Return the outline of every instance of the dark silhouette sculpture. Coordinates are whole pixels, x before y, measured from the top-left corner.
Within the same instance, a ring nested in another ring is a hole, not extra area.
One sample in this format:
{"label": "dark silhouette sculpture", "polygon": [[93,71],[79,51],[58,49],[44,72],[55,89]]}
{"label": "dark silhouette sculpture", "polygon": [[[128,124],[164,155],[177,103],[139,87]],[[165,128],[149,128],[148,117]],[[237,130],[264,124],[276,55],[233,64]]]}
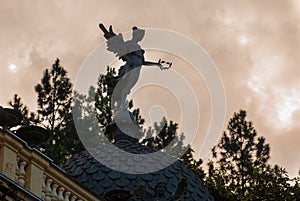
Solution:
{"label": "dark silhouette sculpture", "polygon": [[46,142],[49,139],[50,135],[51,135],[49,131],[44,128],[38,126],[26,125],[21,127],[16,131],[16,135],[18,136],[25,141],[31,146],[36,146]]}
{"label": "dark silhouette sculpture", "polygon": [[7,108],[3,108],[1,105],[0,107],[0,126],[5,129],[8,129],[16,126],[21,124],[21,122],[23,118],[22,114],[18,111],[13,109]]}
{"label": "dark silhouette sculpture", "polygon": [[46,141],[50,136],[50,135],[49,131],[43,128],[42,127],[29,125],[29,122],[23,118],[22,114],[17,110],[9,108],[4,108],[0,105],[0,126],[4,129],[10,130],[12,128],[17,126],[21,126],[15,131],[14,132],[16,135],[25,141],[30,145],[35,146],[40,144]]}
{"label": "dark silhouette sculpture", "polygon": [[[213,199],[201,182],[184,164],[177,160],[172,164],[158,171],[153,172],[151,168],[159,166],[165,166],[166,161],[170,159],[168,155],[163,153],[159,154],[155,157],[138,157],[138,155],[154,153],[158,150],[141,144],[138,139],[138,135],[143,133],[139,131],[139,127],[137,124],[137,129],[132,128],[133,122],[133,116],[127,109],[125,104],[126,98],[132,87],[138,82],[140,71],[142,66],[157,66],[162,70],[171,68],[172,63],[160,60],[157,62],[146,61],[144,57],[145,52],[138,43],[144,38],[145,31],[136,27],[132,27],[132,39],[124,42],[122,34],[115,34],[111,25],[107,30],[102,23],[99,26],[107,40],[107,50],[115,53],[117,57],[126,63],[119,70],[117,76],[107,79],[104,85],[108,85],[108,95],[111,95],[111,101],[116,95],[117,106],[114,112],[114,121],[106,126],[104,134],[114,145],[124,152],[137,155],[132,159],[124,158],[119,150],[106,152],[111,147],[106,144],[84,151],[61,164],[62,169],[69,175],[99,196],[103,197],[108,201],[174,201],[195,200],[212,201]],[[135,173],[126,172],[126,169],[136,169]],[[101,157],[101,162],[95,160],[95,156]],[[116,171],[123,165],[125,171]],[[127,119],[122,118],[127,115]],[[78,169],[83,170],[78,173]],[[105,164],[109,164],[108,168]]]}
{"label": "dark silhouette sculpture", "polygon": [[[172,65],[172,63],[163,61],[160,58],[158,62],[145,61],[144,55],[145,51],[141,48],[138,42],[142,40],[145,34],[145,30],[134,27],[132,29],[132,39],[125,42],[121,33],[117,35],[114,33],[111,24],[108,31],[103,24],[99,24],[100,29],[104,32],[104,36],[107,40],[107,50],[108,50],[116,54],[119,59],[125,62],[125,65],[121,66],[119,70],[118,75],[107,81],[108,88],[108,93],[110,96],[114,92],[115,96],[115,100],[119,105],[120,108],[126,110],[126,106],[125,103],[127,95],[130,93],[131,88],[135,85],[139,78],[140,70],[142,66],[157,66],[162,70],[169,69]],[[117,82],[120,87],[115,88],[117,84]]]}

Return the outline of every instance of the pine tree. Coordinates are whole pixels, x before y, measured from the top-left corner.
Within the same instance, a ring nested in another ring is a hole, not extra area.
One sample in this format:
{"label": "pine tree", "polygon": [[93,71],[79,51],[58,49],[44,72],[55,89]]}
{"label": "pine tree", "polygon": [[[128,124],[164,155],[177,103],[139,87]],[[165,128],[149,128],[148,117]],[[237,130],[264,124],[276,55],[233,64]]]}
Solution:
{"label": "pine tree", "polygon": [[216,161],[216,163],[210,162],[209,165],[210,169],[208,179],[208,185],[221,186],[219,193],[225,195],[226,198],[230,200],[243,200],[249,196],[251,190],[251,186],[256,182],[253,177],[253,172],[257,169],[262,172],[268,168],[267,162],[270,156],[270,146],[265,143],[265,138],[261,137],[257,137],[257,134],[251,122],[246,120],[246,111],[242,110],[238,113],[234,113],[234,116],[230,120],[228,124],[227,131],[224,132],[218,145],[212,149],[213,157]]}
{"label": "pine tree", "polygon": [[76,91],[74,92],[72,109],[73,119],[76,124],[76,128],[81,137],[80,139],[83,143],[84,145],[88,145],[89,148],[105,144],[105,141],[102,139],[105,137],[103,133],[104,133],[104,129],[99,123],[97,117],[96,109],[95,104],[95,95],[96,89],[92,86],[91,86],[87,95],[81,94],[80,93]]}
{"label": "pine tree", "polygon": [[[264,137],[258,137],[256,131],[251,122],[246,120],[246,111],[242,110],[238,113],[234,113],[228,124],[227,131],[224,132],[219,142],[212,150],[213,159],[208,164],[208,175],[205,179],[205,183],[214,197],[216,201],[221,200],[228,200],[232,201],[241,200],[246,201],[259,200],[263,201],[274,200],[297,200],[297,188],[295,188],[297,183],[290,179],[289,178],[285,169],[277,165],[271,166],[268,162],[270,155],[270,148],[269,144],[266,144]],[[292,187],[291,183],[296,183]]]}
{"label": "pine tree", "polygon": [[60,60],[56,59],[55,63],[53,64],[51,69],[46,69],[40,83],[35,86],[35,90],[38,95],[37,104],[38,102],[38,108],[37,112],[39,120],[52,134],[47,144],[42,148],[45,150],[45,154],[49,156],[57,164],[61,163],[65,159],[71,157],[75,153],[77,153],[84,148],[83,147],[77,135],[76,130],[74,126],[73,119],[71,111],[72,91],[72,84],[67,76],[67,72],[60,64]]}
{"label": "pine tree", "polygon": [[36,115],[32,112],[30,112],[28,107],[23,103],[21,97],[19,95],[15,94],[13,98],[8,103],[8,105],[17,111],[18,111],[22,114],[23,118],[23,123],[25,124],[29,124],[30,121],[35,121],[36,119]]}
{"label": "pine tree", "polygon": [[192,170],[195,175],[203,182],[205,177],[205,173],[202,167],[202,163],[203,163],[202,159],[195,159],[194,154],[193,156],[194,151],[190,146],[189,144],[186,150],[185,148],[185,152],[179,160],[184,164],[191,170]]}

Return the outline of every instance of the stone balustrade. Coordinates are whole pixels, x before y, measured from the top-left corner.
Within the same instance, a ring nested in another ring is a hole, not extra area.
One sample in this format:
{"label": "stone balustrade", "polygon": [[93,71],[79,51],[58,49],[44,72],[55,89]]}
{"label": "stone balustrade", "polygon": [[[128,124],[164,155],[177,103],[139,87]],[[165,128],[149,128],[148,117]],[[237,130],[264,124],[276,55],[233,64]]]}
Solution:
{"label": "stone balustrade", "polygon": [[16,165],[16,171],[15,178],[16,184],[17,182],[20,186],[24,187],[26,182],[25,179],[26,173],[25,168],[27,164],[26,162],[22,160],[17,156]]}
{"label": "stone balustrade", "polygon": [[103,200],[92,193],[67,176],[62,169],[52,163],[52,160],[36,149],[29,147],[26,143],[11,132],[0,129],[0,173],[7,177],[45,201],[99,201]]}

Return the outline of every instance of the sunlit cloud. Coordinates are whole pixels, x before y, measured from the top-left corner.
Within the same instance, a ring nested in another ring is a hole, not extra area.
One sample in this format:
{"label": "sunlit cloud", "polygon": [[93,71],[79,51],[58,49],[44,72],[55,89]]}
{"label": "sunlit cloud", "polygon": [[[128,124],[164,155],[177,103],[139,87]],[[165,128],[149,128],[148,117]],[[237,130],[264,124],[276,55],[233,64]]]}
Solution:
{"label": "sunlit cloud", "polygon": [[264,87],[262,83],[262,78],[257,76],[254,76],[247,82],[247,86],[252,90],[257,93],[262,93],[265,88]]}
{"label": "sunlit cloud", "polygon": [[247,87],[255,93],[250,96],[255,97],[261,103],[257,108],[258,111],[260,111],[261,115],[265,116],[264,119],[268,120],[267,122],[279,129],[289,128],[291,126],[296,122],[293,116],[296,112],[300,110],[300,94],[296,92],[300,90],[299,88],[288,89],[284,87],[279,85],[271,84],[271,80],[262,79],[262,77],[256,76],[252,76],[250,80],[247,83]]}
{"label": "sunlit cloud", "polygon": [[246,86],[254,93],[249,96],[256,99],[259,104],[257,107],[257,110],[263,118],[267,120],[266,123],[280,129],[288,128],[294,124],[293,114],[299,110],[300,110],[300,99],[299,88],[294,87],[292,89],[285,86],[285,82],[281,82],[278,78],[282,77],[282,70],[286,65],[286,59],[284,56],[272,53],[272,54],[267,53],[263,55],[260,52],[259,56],[255,51],[252,56],[253,56],[253,66],[249,78],[246,83]]}
{"label": "sunlit cloud", "polygon": [[286,128],[290,126],[295,123],[293,118],[293,114],[298,110],[300,110],[300,94],[295,92],[298,90],[294,89],[290,91],[282,90],[278,90],[279,95],[280,97],[277,103],[276,102],[276,107],[277,119],[279,120],[279,124],[275,124],[278,126],[276,127]]}
{"label": "sunlit cloud", "polygon": [[215,13],[215,18],[217,21],[221,21],[221,22],[225,24],[223,25],[229,25],[227,26],[233,25],[233,18],[227,14],[225,14],[225,12],[221,10],[217,10]]}
{"label": "sunlit cloud", "polygon": [[249,42],[249,40],[247,36],[245,35],[240,36],[238,39],[238,43],[239,41],[240,45],[246,46]]}
{"label": "sunlit cloud", "polygon": [[12,63],[8,65],[8,70],[13,73],[16,73],[17,71],[17,66],[14,64]]}

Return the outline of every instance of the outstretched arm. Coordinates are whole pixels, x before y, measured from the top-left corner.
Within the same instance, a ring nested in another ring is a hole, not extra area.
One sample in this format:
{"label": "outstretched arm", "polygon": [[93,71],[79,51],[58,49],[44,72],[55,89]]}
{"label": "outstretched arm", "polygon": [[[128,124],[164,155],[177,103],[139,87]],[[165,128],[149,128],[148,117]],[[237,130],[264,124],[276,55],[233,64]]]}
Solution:
{"label": "outstretched arm", "polygon": [[[161,70],[165,70],[171,68],[172,64],[173,63],[162,61],[160,58],[158,62],[145,61],[143,64],[143,65],[148,66],[158,66]],[[162,65],[165,63],[167,66]]]}

